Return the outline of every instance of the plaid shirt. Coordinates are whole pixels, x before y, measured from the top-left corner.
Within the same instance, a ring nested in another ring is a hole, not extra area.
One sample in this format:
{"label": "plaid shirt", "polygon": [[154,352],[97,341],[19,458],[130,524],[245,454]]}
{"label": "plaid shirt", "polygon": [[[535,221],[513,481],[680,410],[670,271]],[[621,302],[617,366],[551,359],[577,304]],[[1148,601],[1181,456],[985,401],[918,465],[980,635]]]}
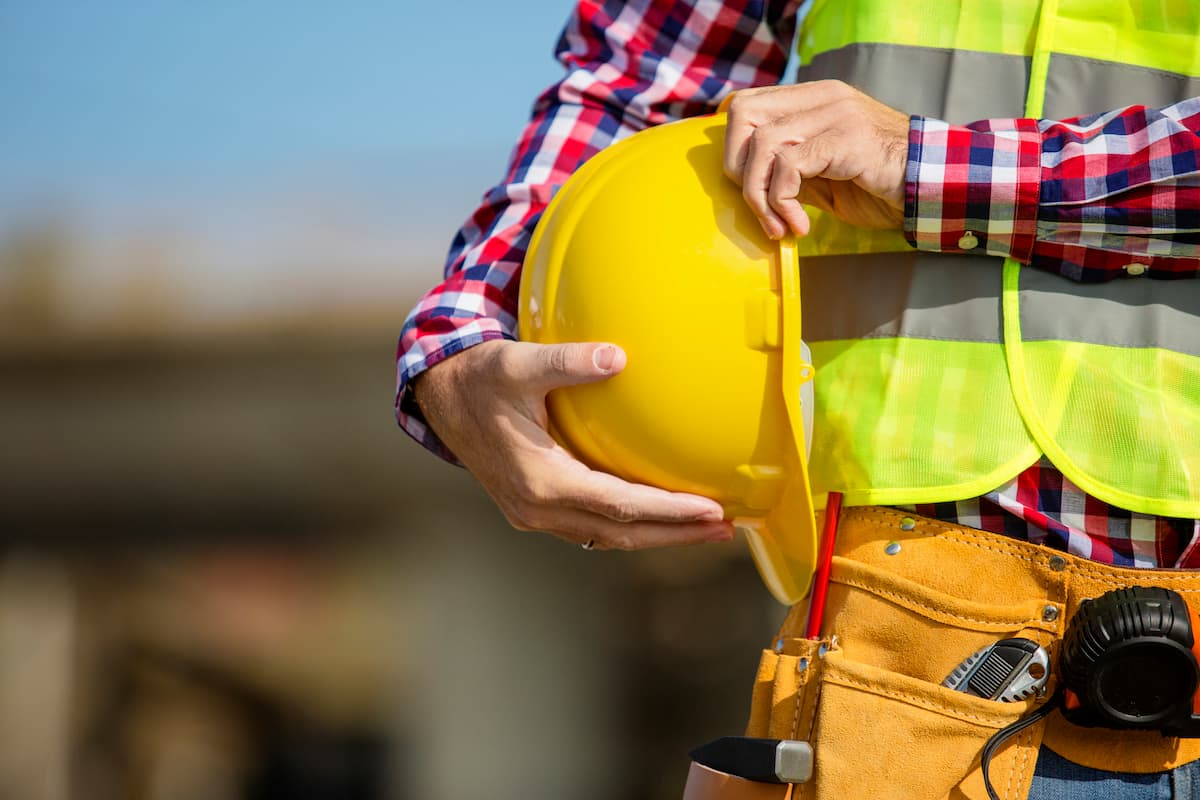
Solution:
{"label": "plaid shirt", "polygon": [[[504,181],[491,189],[451,243],[443,282],[428,293],[411,312],[401,334],[397,356],[397,419],[406,432],[442,458],[454,459],[424,421],[408,390],[414,377],[460,350],[492,339],[515,338],[519,272],[533,228],[555,191],[579,165],[610,143],[648,126],[713,110],[731,90],[777,83],[784,73],[802,0],[733,0],[689,3],[648,0],[580,0],[555,49],[567,74],[540,96],[514,151]],[[1200,257],[1200,99],[1160,109],[1133,107],[1068,121],[990,120],[962,127],[916,116],[911,123],[905,230],[912,244],[921,249],[958,251],[960,238],[969,230],[988,253],[1006,256],[1086,282],[1141,274],[1143,264],[1149,277],[1196,277]],[[1157,519],[1111,507],[1086,495],[1044,459],[985,497],[959,502],[914,506],[916,512],[1065,549],[1093,560],[1124,565],[1200,567],[1200,553],[1192,552],[1200,521]]]}

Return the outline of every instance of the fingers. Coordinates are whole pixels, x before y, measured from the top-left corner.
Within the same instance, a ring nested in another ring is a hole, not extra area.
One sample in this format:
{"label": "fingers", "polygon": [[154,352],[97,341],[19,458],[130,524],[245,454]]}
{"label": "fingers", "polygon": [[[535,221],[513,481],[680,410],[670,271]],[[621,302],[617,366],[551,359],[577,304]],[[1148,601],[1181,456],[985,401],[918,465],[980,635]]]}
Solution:
{"label": "fingers", "polygon": [[728,111],[723,167],[727,176],[741,185],[752,137],[759,128],[778,121],[782,116],[795,116],[851,95],[856,91],[841,81],[825,80],[786,86],[763,87],[738,91],[722,102],[722,109]]}
{"label": "fingers", "polygon": [[573,496],[568,488],[561,497],[553,492],[528,500],[497,501],[511,525],[520,530],[548,532],[575,543],[594,540],[598,549],[629,550],[730,540],[733,533],[732,523],[722,519],[719,504],[715,514],[707,510],[711,500],[695,496],[669,493],[646,486],[627,484],[630,490],[620,496],[606,495]]}
{"label": "fingers", "polygon": [[[789,231],[804,236],[812,223],[797,197],[815,198],[851,224],[896,228],[902,220],[904,169],[907,158],[908,117],[837,81],[823,82],[740,92],[730,101],[723,166],[728,176],[742,186],[744,199],[770,238],[779,239]],[[833,183],[837,186],[813,192],[811,183]]]}
{"label": "fingers", "polygon": [[610,474],[591,469],[577,460],[540,430],[526,430],[524,425],[518,425],[513,433],[529,442],[530,446],[516,448],[509,454],[508,491],[498,501],[528,525],[539,521],[531,518],[550,508],[571,508],[605,517],[617,522],[654,522],[683,523],[720,521],[724,515],[723,507],[714,500],[693,494],[669,491],[627,481]]}
{"label": "fingers", "polygon": [[728,539],[731,534],[731,524],[723,520],[724,512],[720,504],[708,498],[628,482],[609,474],[589,469],[558,446],[517,453],[512,458],[510,491],[494,497],[511,524],[518,529],[547,531],[575,543],[595,539],[599,547],[628,549]]}
{"label": "fingers", "polygon": [[[774,157],[768,189],[766,193],[766,202],[771,210],[777,215],[781,223],[791,229],[798,236],[806,235],[810,228],[810,220],[798,197],[802,185],[801,170],[788,162],[787,154],[779,153]],[[768,234],[776,239],[784,233],[773,223],[770,228],[766,228]]]}
{"label": "fingers", "polygon": [[540,345],[525,343],[515,343],[514,347],[505,349],[501,370],[514,383],[529,390],[544,394],[555,388],[606,379],[620,372],[626,364],[626,356],[623,350],[615,345],[602,343],[574,343],[551,345]]}
{"label": "fingers", "polygon": [[722,520],[724,514],[722,507],[713,500],[696,495],[671,492],[649,486],[627,482],[610,474],[590,470],[585,467],[578,470],[564,470],[560,500],[564,504],[620,522],[654,521],[659,522],[709,522]]}
{"label": "fingers", "polygon": [[844,101],[838,101],[800,114],[786,116],[758,129],[748,142],[742,180],[743,196],[748,206],[753,210],[769,237],[776,239],[780,238],[790,229],[799,236],[808,233],[808,217],[796,199],[804,178],[823,175],[829,168],[830,140],[839,138],[839,128],[847,117]]}
{"label": "fingers", "polygon": [[[785,223],[773,212],[767,199],[768,192],[773,181],[773,169],[775,165],[775,154],[768,147],[764,147],[760,137],[751,137],[746,150],[747,155],[741,180],[744,200],[755,214],[767,235],[773,239],[779,239],[786,231]],[[799,183],[797,179],[796,183],[798,191]]]}
{"label": "fingers", "polygon": [[733,533],[720,504],[708,498],[641,485],[590,469],[554,441],[546,430],[545,393],[556,387],[603,379],[623,369],[626,355],[618,346],[599,343],[577,343],[551,346],[500,340],[473,347],[430,369],[421,380],[427,384],[418,398],[428,422],[492,497],[511,524],[519,529],[548,531],[577,544],[593,539],[600,548],[629,549],[725,539]]}
{"label": "fingers", "polygon": [[545,530],[576,544],[592,541],[596,550],[637,550],[658,547],[678,546],[727,541],[733,537],[733,524],[725,521],[685,524],[650,522],[620,523],[601,516],[574,509],[559,509],[546,519],[546,524],[528,528],[532,530]]}

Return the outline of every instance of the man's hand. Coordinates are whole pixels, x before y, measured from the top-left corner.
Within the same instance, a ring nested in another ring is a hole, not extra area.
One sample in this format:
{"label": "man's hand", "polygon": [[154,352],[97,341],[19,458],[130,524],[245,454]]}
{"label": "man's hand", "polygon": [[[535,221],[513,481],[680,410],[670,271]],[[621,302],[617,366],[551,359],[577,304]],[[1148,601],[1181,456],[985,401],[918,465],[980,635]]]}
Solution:
{"label": "man's hand", "polygon": [[781,238],[789,227],[797,235],[807,235],[811,222],[801,203],[811,204],[855,225],[878,228],[899,228],[903,219],[904,185],[909,125],[908,116],[879,102],[840,81],[821,81],[738,91],[727,103],[728,116],[724,166],[726,174],[742,186],[744,197],[771,239]]}
{"label": "man's hand", "polygon": [[416,399],[433,430],[482,484],[514,527],[523,530],[544,530],[575,543],[594,541],[596,548],[632,549],[725,540],[733,536],[731,523],[723,521],[722,507],[711,499],[634,484],[588,468],[560,447],[547,433],[546,395],[554,388],[606,379],[625,368],[625,353],[613,345],[583,344],[542,345],[503,340],[486,342],[454,355],[425,372],[415,383]]}

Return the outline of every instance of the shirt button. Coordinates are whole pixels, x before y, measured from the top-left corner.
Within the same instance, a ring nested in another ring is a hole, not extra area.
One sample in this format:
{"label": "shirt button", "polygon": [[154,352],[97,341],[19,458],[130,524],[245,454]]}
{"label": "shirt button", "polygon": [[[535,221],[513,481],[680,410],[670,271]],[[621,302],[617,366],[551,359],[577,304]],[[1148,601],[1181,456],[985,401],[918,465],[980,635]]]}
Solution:
{"label": "shirt button", "polygon": [[959,248],[963,250],[971,250],[977,247],[979,243],[978,239],[973,232],[967,231],[962,235],[958,241]]}
{"label": "shirt button", "polygon": [[1126,273],[1132,276],[1140,276],[1147,270],[1147,266],[1140,263],[1131,263],[1124,266]]}

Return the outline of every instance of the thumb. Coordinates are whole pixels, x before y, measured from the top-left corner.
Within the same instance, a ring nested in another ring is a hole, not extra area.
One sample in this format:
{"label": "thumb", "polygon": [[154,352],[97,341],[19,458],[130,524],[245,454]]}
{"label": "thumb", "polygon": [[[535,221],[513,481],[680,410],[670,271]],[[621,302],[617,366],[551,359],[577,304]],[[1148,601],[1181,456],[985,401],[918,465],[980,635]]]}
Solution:
{"label": "thumb", "polygon": [[602,380],[620,372],[626,364],[626,356],[623,350],[615,345],[604,343],[568,343],[540,346],[534,363],[530,365],[535,373],[529,376],[530,382],[547,392],[554,388]]}

